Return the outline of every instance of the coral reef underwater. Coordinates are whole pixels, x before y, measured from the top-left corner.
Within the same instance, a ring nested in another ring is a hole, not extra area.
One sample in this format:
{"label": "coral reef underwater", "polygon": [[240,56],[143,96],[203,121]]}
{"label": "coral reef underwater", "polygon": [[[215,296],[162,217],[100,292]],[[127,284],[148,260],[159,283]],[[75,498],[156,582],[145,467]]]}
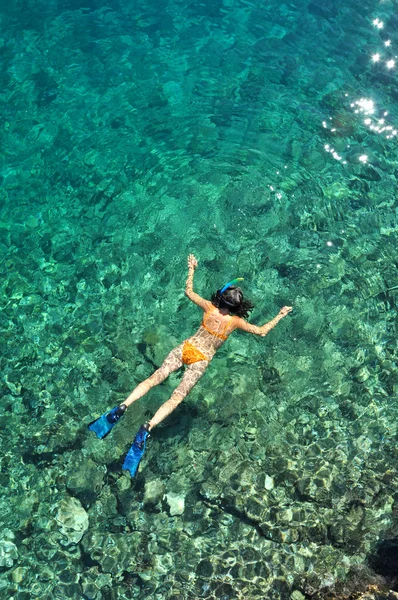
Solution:
{"label": "coral reef underwater", "polygon": [[[395,62],[397,19],[393,2],[308,0],[287,3],[234,0],[209,0],[205,3],[173,0],[14,0],[0,6],[0,184],[1,345],[0,598],[113,600],[142,599],[274,600],[333,599],[391,600],[398,595],[398,403],[397,334],[398,254],[397,151],[398,117]],[[230,338],[190,396],[152,435],[136,479],[120,471],[124,456],[138,428],[178,384],[179,372],[134,405],[105,441],[86,431],[89,422],[125,398],[200,322],[200,311],[183,296],[188,252],[200,259],[194,288],[206,298],[232,277],[245,276],[244,291],[256,306],[251,321],[262,324],[288,303],[295,311],[264,339],[237,333]]]}

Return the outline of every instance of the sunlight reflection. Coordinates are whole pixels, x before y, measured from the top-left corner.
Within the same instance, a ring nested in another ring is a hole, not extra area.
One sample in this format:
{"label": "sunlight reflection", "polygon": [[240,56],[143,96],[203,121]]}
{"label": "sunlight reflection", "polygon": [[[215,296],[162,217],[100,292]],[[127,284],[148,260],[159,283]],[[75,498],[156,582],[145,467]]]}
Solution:
{"label": "sunlight reflection", "polygon": [[[353,148],[348,144],[344,146],[341,139],[347,135],[352,136],[355,121],[355,117],[344,114],[344,110],[340,110],[333,119],[333,125],[328,121],[333,117],[325,117],[322,121],[322,127],[327,130],[329,137],[336,135],[336,141],[325,144],[324,149],[330,156],[344,164],[358,161],[364,165],[369,165],[372,159],[368,155],[365,148],[359,149],[354,138]],[[363,127],[369,132],[377,134],[388,140],[395,138],[398,134],[398,126],[392,122],[394,117],[389,117],[389,113],[376,105],[374,99],[362,97],[354,101],[347,92],[346,97],[354,114],[360,118],[358,125]],[[378,45],[369,56],[371,63],[380,65],[372,69],[373,78],[379,71],[384,78],[386,70],[393,71],[398,65],[398,56],[393,54],[394,38],[387,37],[387,32],[377,33],[376,36]],[[385,27],[385,22],[377,17],[371,21],[374,28],[379,31]]]}
{"label": "sunlight reflection", "polygon": [[377,18],[373,20],[373,25],[378,29],[382,29],[384,27],[384,23]]}
{"label": "sunlight reflection", "polygon": [[342,161],[342,164],[347,164],[347,161],[343,160],[343,156],[342,156],[332,147],[328,144],[324,145],[324,147],[326,152],[330,153],[335,160]]}
{"label": "sunlight reflection", "polygon": [[366,115],[374,114],[375,110],[374,102],[370,99],[362,98],[358,100],[351,104],[351,107],[358,107],[355,111],[355,113],[363,112]]}
{"label": "sunlight reflection", "polygon": [[396,136],[398,132],[392,125],[386,124],[386,118],[388,115],[388,111],[384,111],[381,118],[370,118],[371,115],[375,115],[376,109],[374,102],[370,99],[362,98],[350,104],[356,114],[364,114],[367,118],[363,119],[363,124],[367,126],[370,130],[379,134],[385,134],[386,139],[390,139]]}
{"label": "sunlight reflection", "polygon": [[[383,54],[379,51],[371,55],[371,59],[373,63],[379,63],[383,58]],[[395,68],[395,60],[387,57],[384,58],[385,66],[389,69]],[[375,27],[379,30],[384,27],[384,23],[377,18],[372,21],[372,22]],[[380,40],[385,48],[392,48],[392,42],[389,38],[384,40]],[[398,58],[396,55],[394,58]]]}

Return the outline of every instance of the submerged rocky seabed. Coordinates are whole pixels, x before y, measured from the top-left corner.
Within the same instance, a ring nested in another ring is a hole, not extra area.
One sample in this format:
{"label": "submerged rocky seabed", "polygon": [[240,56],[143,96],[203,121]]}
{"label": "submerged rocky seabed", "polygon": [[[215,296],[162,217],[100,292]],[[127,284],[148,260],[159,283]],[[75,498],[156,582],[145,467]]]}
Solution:
{"label": "submerged rocky seabed", "polygon": [[[93,1],[83,8],[71,0],[59,3],[17,2],[0,9],[2,130],[0,243],[1,267],[1,423],[2,455],[0,511],[0,597],[18,600],[80,598],[99,600],[143,598],[248,600],[361,597],[365,600],[396,599],[398,563],[397,336],[398,248],[396,141],[374,121],[382,117],[389,128],[398,123],[394,74],[369,59],[395,31],[393,4],[360,3],[302,2],[295,4],[218,3],[128,3]],[[256,305],[252,320],[258,323],[273,317],[282,305],[292,303],[295,311],[264,339],[234,334],[188,399],[152,436],[136,480],[121,471],[122,460],[140,424],[166,400],[179,374],[137,403],[103,442],[87,432],[87,424],[126,396],[199,323],[200,313],[183,295],[186,255],[191,251],[199,258],[195,289],[205,297],[237,274],[245,277],[244,289]],[[355,101],[372,93],[377,108],[366,125]],[[383,32],[371,25],[375,17],[385,21]]]}

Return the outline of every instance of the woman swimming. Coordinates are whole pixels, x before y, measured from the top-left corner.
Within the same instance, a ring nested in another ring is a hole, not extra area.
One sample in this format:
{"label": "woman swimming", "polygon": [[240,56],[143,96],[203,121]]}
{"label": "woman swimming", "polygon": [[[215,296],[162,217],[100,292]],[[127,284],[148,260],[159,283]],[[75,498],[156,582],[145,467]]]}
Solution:
{"label": "woman swimming", "polygon": [[123,469],[129,470],[133,477],[136,473],[138,465],[145,450],[145,443],[150,431],[167,417],[184,399],[205,372],[216,352],[236,328],[251,333],[264,336],[284,317],[293,309],[288,306],[283,307],[275,318],[261,326],[252,325],[245,320],[254,306],[248,301],[244,299],[242,290],[234,284],[241,280],[240,278],[227,283],[213,295],[211,301],[204,299],[193,291],[193,282],[194,272],[198,264],[196,259],[191,253],[188,258],[188,275],[186,283],[185,292],[189,299],[201,308],[204,312],[202,323],[196,333],[170,352],[159,369],[134,389],[125,401],[89,425],[89,429],[95,432],[100,439],[105,437],[131,404],[143,396],[153,387],[161,383],[173,372],[185,365],[186,369],[180,383],[169,398],[158,410],[149,422],[141,426],[123,464]]}

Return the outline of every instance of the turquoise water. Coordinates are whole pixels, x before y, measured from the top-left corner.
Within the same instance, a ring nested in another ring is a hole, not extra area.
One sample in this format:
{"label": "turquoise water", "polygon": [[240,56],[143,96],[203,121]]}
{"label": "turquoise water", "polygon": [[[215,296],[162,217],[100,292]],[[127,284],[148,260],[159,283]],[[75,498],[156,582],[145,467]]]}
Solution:
{"label": "turquoise water", "polygon": [[[398,266],[397,155],[398,115],[396,86],[398,62],[397,18],[393,2],[320,0],[283,3],[239,0],[121,2],[100,0],[15,0],[0,7],[1,123],[0,181],[1,333],[1,482],[0,597],[16,599],[212,599],[233,600],[326,598],[362,589],[378,572],[391,590],[398,567],[397,553],[381,567],[377,549],[397,536],[397,306]],[[103,442],[87,432],[88,423],[127,396],[200,323],[200,311],[184,297],[187,255],[192,251],[199,260],[194,289],[207,298],[226,281],[243,275],[245,293],[256,304],[250,321],[260,324],[272,318],[284,304],[292,304],[295,311],[264,339],[236,333],[227,341],[190,397],[152,434],[139,474],[133,482],[121,469],[123,458],[140,424],[153,414],[179,381],[178,373],[134,405]]]}

